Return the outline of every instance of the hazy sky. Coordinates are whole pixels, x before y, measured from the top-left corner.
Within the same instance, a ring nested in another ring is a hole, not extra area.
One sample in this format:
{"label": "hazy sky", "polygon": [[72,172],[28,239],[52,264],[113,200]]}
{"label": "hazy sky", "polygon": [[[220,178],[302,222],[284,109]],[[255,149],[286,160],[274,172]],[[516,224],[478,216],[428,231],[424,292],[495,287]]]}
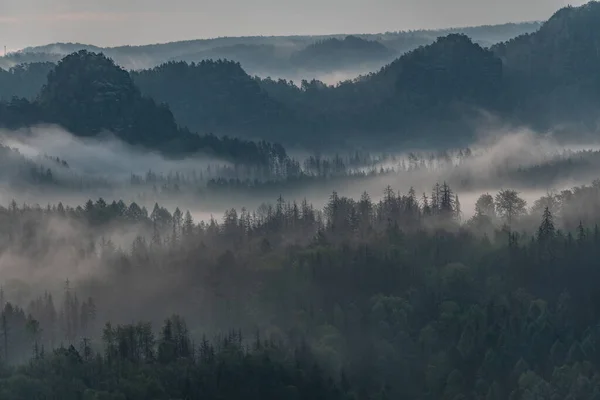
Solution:
{"label": "hazy sky", "polygon": [[360,33],[485,24],[546,19],[559,8],[569,4],[578,5],[586,2],[581,0],[568,1],[564,0],[297,0],[293,1],[285,0],[0,0],[0,46],[5,45],[10,49],[53,42],[81,42],[106,46],[153,43],[187,39],[223,36],[340,33]]}

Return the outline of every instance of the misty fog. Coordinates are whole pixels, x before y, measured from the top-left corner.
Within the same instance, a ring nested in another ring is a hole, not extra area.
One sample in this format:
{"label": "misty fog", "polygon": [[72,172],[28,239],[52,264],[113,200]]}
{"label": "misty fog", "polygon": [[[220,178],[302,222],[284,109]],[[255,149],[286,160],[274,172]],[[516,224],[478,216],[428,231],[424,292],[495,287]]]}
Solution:
{"label": "misty fog", "polygon": [[[245,207],[251,211],[264,202],[272,202],[280,195],[289,201],[307,199],[319,208],[323,207],[334,190],[342,196],[357,198],[365,191],[378,201],[386,185],[401,191],[412,187],[419,194],[430,192],[436,182],[448,182],[460,196],[465,217],[473,216],[475,199],[482,193],[494,193],[501,189],[512,188],[519,190],[529,203],[545,194],[592,182],[598,175],[600,145],[596,143],[569,145],[528,130],[488,132],[485,137],[469,146],[464,152],[460,149],[443,152],[424,149],[395,154],[368,154],[370,165],[345,167],[345,171],[338,171],[323,179],[317,177],[294,184],[285,184],[286,177],[275,178],[280,184],[249,192],[240,189],[235,196],[221,195],[202,188],[210,178],[218,178],[219,171],[230,173],[237,168],[229,162],[200,155],[182,160],[168,159],[157,153],[129,146],[107,133],[101,137],[89,138],[76,137],[56,126],[41,126],[22,131],[0,133],[0,143],[16,150],[26,158],[52,171],[54,177],[60,184],[54,187],[18,189],[8,187],[6,176],[3,180],[5,187],[0,196],[5,207],[13,199],[20,203],[44,205],[61,201],[66,205],[78,206],[89,199],[103,198],[108,202],[115,200],[136,201],[150,209],[156,201],[170,208],[179,207],[190,211],[196,220],[208,221],[212,215],[218,220],[227,209]],[[162,197],[151,184],[132,186],[132,176],[142,176],[150,172],[163,177],[195,174],[199,177],[197,185],[181,183],[178,191]],[[531,177],[524,173],[532,168],[551,168],[554,162],[586,160],[572,173],[540,180]],[[312,154],[305,152],[295,152],[301,166]],[[71,187],[67,184],[80,181],[88,182],[84,190]],[[326,160],[345,156],[331,154],[316,157]],[[55,157],[66,162],[67,166],[56,164]],[[305,169],[302,173],[314,173]]]}
{"label": "misty fog", "polygon": [[[299,22],[286,28],[291,36],[228,36],[249,27],[235,26],[244,8],[225,6],[227,22],[206,24],[195,6],[164,14],[174,4],[119,5],[113,0],[85,10],[91,3],[49,11],[52,1],[37,10],[9,6],[0,20],[13,34],[7,48],[24,47],[0,56],[0,400],[238,400],[382,400],[386,399],[445,400],[600,400],[600,144],[597,111],[600,107],[599,1],[558,10],[547,20],[427,30],[387,27],[390,19],[423,25],[423,7],[399,14],[372,4],[310,7],[302,3],[250,7],[243,19],[278,32],[291,15]],[[453,2],[437,8],[436,27],[472,19],[477,7]],[[544,16],[555,4],[512,7],[499,3],[485,11],[496,15]],[[358,20],[388,13],[387,18],[371,20],[368,34],[354,34]],[[88,33],[64,34],[75,22]],[[52,43],[37,46],[41,30]],[[16,29],[34,21],[37,29]],[[111,37],[98,38],[98,26]]]}
{"label": "misty fog", "polygon": [[[542,185],[514,172],[536,166],[544,166],[563,158],[574,159],[587,152],[596,153],[599,144],[565,146],[531,131],[503,132],[469,146],[469,150],[429,153],[424,150],[401,154],[373,156],[371,165],[345,171],[341,174],[315,178],[296,184],[270,187],[246,193],[243,189],[235,190],[232,195],[213,194],[208,190],[201,194],[182,185],[179,192],[166,196],[159,196],[150,185],[131,185],[131,174],[186,174],[204,171],[229,163],[201,156],[179,160],[167,159],[159,154],[131,147],[108,135],[96,138],[77,138],[56,126],[40,126],[27,131],[3,132],[1,138],[3,144],[17,150],[26,158],[52,169],[56,183],[42,188],[16,188],[11,186],[9,177],[4,176],[1,200],[5,210],[12,208],[11,201],[15,200],[18,207],[24,203],[35,207],[26,213],[35,213],[36,203],[42,213],[48,203],[54,207],[60,202],[66,207],[83,206],[89,198],[95,203],[101,197],[108,206],[114,201],[136,202],[150,214],[156,201],[172,213],[178,206],[184,214],[188,209],[196,223],[200,222],[210,231],[210,224],[227,222],[223,215],[231,209],[265,212],[264,203],[275,203],[279,196],[290,202],[308,200],[318,212],[324,209],[335,191],[341,197],[360,198],[365,190],[376,203],[384,200],[384,188],[390,186],[394,191],[405,193],[413,187],[419,200],[423,192],[429,194],[436,183],[448,182],[460,199],[463,222],[473,217],[477,199],[484,193],[496,194],[502,189],[517,189],[529,208],[540,198],[579,185],[590,184],[597,173],[598,158],[575,176],[552,180]],[[45,250],[36,249],[34,257],[7,247],[0,257],[0,269],[8,296],[17,303],[25,304],[43,291],[59,291],[66,278],[89,293],[102,292],[104,309],[100,315],[118,321],[133,315],[144,316],[148,306],[158,294],[180,289],[187,276],[174,271],[171,284],[158,275],[147,275],[146,279],[136,282],[139,298],[117,312],[114,308],[121,294],[114,292],[111,300],[105,297],[105,284],[112,281],[118,271],[106,267],[101,243],[109,241],[116,251],[129,252],[141,236],[150,242],[157,231],[145,223],[113,222],[92,229],[85,223],[50,214],[41,220],[28,247],[42,246]],[[185,300],[176,297],[162,306],[165,313],[178,311],[185,314]],[[82,191],[64,183],[78,180],[91,182]],[[82,256],[77,246],[89,247],[90,254]],[[63,160],[69,165],[54,165],[53,156]],[[42,245],[49,238],[57,243],[52,246]],[[170,228],[164,227],[164,234],[170,235]]]}

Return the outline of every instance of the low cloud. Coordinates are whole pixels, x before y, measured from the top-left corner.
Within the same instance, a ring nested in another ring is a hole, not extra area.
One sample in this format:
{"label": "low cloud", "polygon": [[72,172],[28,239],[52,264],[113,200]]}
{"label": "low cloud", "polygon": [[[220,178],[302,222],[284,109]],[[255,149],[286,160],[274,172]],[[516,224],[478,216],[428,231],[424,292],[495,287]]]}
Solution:
{"label": "low cloud", "polygon": [[230,163],[205,156],[191,157],[184,160],[170,160],[156,152],[130,146],[110,134],[106,134],[99,137],[85,138],[77,137],[56,126],[41,126],[15,132],[5,131],[0,131],[0,141],[30,158],[46,155],[59,158],[68,161],[71,169],[85,176],[103,177],[118,181],[131,178],[131,174],[144,174],[151,170],[155,172],[167,172],[174,171],[187,172],[201,170],[212,164],[226,165]]}

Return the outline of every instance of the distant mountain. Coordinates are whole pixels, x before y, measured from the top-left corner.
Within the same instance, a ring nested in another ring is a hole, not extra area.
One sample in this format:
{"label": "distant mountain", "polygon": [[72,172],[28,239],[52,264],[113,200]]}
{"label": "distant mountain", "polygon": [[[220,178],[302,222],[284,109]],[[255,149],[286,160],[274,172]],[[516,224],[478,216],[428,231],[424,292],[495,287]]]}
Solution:
{"label": "distant mountain", "polygon": [[291,58],[291,62],[295,67],[312,70],[322,70],[329,71],[338,69],[342,69],[350,65],[359,66],[363,64],[371,65],[377,63],[383,63],[391,61],[394,57],[394,52],[379,42],[368,40],[355,36],[347,36],[343,39],[333,38],[322,40],[308,46],[302,50],[295,52]]}
{"label": "distant mountain", "polygon": [[32,99],[37,96],[41,88],[45,83],[49,72],[55,68],[55,64],[48,62],[34,62],[36,63],[19,64],[8,69],[9,70],[0,69],[0,101],[5,100],[9,100],[15,97],[22,97]]}
{"label": "distant mountain", "polygon": [[434,39],[438,37],[453,34],[462,34],[472,38],[473,41],[483,47],[490,47],[491,45],[504,42],[516,37],[537,31],[544,22],[538,21],[531,22],[509,23],[493,25],[486,25],[469,27],[451,28],[434,31],[415,31],[416,36],[424,33],[435,34]]}
{"label": "distant mountain", "polygon": [[41,53],[31,52],[16,52],[0,58],[0,69],[5,70],[9,70],[9,69],[19,65],[39,63],[51,63],[56,64],[66,55],[50,53],[39,52]]}
{"label": "distant mountain", "polygon": [[[83,50],[91,52],[101,52],[103,49],[100,47],[92,45],[80,43],[54,43],[46,45],[32,47],[28,47],[21,50],[21,53],[30,54],[34,53],[49,54],[66,55]],[[12,54],[20,54],[18,52]]]}
{"label": "distant mountain", "polygon": [[[358,71],[353,64],[365,49],[359,45],[346,43],[347,34],[313,36],[283,36],[229,37],[193,40],[140,46],[125,46],[105,48],[79,43],[59,43],[27,48],[0,58],[0,68],[9,68],[20,63],[18,59],[31,59],[36,62],[43,61],[57,62],[59,58],[80,50],[104,53],[125,69],[135,70],[152,68],[169,61],[199,62],[205,60],[225,59],[240,62],[246,71],[252,75],[281,77],[286,76],[300,76],[306,65],[296,65],[294,61],[302,62],[305,58],[301,56],[304,51],[308,57],[320,47],[322,42],[333,41],[328,44],[340,48],[355,48],[358,52],[353,56],[346,55],[351,62],[345,64],[335,60],[335,68],[351,72]],[[539,28],[540,23],[532,22],[528,23],[432,30],[389,32],[377,34],[355,34],[350,36],[350,42],[367,41],[375,51],[382,50],[383,46],[391,51],[391,57],[381,59],[378,65],[367,65],[369,70],[360,69],[360,74],[379,68],[394,58],[423,45],[431,44],[438,37],[454,33],[464,33],[483,46],[487,46],[504,41],[524,33],[532,32]],[[324,63],[319,63],[329,71],[332,67]],[[292,53],[301,53],[292,60]],[[33,54],[39,54],[38,58],[33,59]],[[370,61],[368,52],[367,58],[361,61]],[[316,45],[316,49],[311,48]]]}
{"label": "distant mountain", "polygon": [[247,44],[242,43],[216,47],[193,53],[187,53],[174,58],[169,61],[179,61],[199,63],[203,61],[230,60],[234,61],[243,65],[245,70],[259,74],[277,71],[285,71],[291,68],[289,61],[289,54],[290,50],[269,44]]}
{"label": "distant mountain", "polygon": [[600,85],[600,3],[592,2],[584,6],[563,8],[535,31],[486,49],[462,34],[451,34],[410,52],[376,72],[332,87],[317,81],[304,82],[299,89],[288,81],[263,79],[260,84],[271,96],[285,105],[298,110],[312,121],[318,121],[319,131],[327,132],[332,142],[377,143],[380,147],[392,144],[440,145],[470,141],[479,124],[479,111],[488,111],[509,123],[529,126],[541,130],[571,127],[570,131],[599,132]]}
{"label": "distant mountain", "polygon": [[312,130],[309,136],[318,137],[327,132],[331,143],[357,143],[368,145],[370,141],[382,147],[392,144],[412,143],[422,145],[429,143],[443,145],[459,139],[469,140],[467,121],[476,107],[496,107],[501,96],[503,82],[502,63],[492,52],[474,43],[466,35],[452,34],[438,39],[435,43],[417,49],[406,54],[377,72],[336,86],[329,86],[317,81],[303,82],[300,88],[287,81],[260,80],[261,86],[275,99],[304,116]]}
{"label": "distant mountain", "polygon": [[128,72],[116,66],[113,61],[100,54],[83,51],[79,51],[64,58],[48,75],[47,82],[35,100],[17,99],[7,103],[0,103],[0,125],[7,128],[18,128],[43,123],[59,124],[78,136],[95,136],[104,132],[110,132],[130,144],[160,151],[169,155],[178,155],[202,152],[240,162],[267,164],[271,162],[272,157],[285,157],[285,150],[280,146],[274,146],[267,143],[257,143],[225,138],[221,139],[211,136],[200,136],[178,126],[168,106],[156,103],[151,97],[143,96]]}
{"label": "distant mountain", "polygon": [[[35,115],[40,106],[57,121],[80,134],[95,134],[102,129],[114,131],[129,142],[156,148],[196,149],[199,145],[188,146],[187,131],[176,127],[175,120],[194,131],[241,137],[250,140],[262,139],[317,149],[364,146],[370,148],[384,148],[414,146],[438,147],[463,145],[471,142],[483,116],[491,113],[507,123],[530,126],[541,130],[573,125],[596,133],[600,103],[600,3],[593,2],[585,6],[564,8],[543,24],[510,25],[463,29],[479,35],[479,41],[453,30],[425,45],[417,45],[429,32],[420,32],[314,38],[290,37],[286,55],[304,70],[333,68],[391,56],[403,45],[416,47],[374,72],[332,86],[312,78],[295,83],[288,80],[252,77],[239,62],[231,61],[169,62],[153,68],[128,73],[101,60],[80,65],[68,57],[71,67],[67,70],[62,63],[53,73],[37,101],[16,106],[21,115]],[[131,54],[145,51],[163,54],[194,50],[198,59],[211,56],[224,58],[242,53],[258,65],[261,53],[272,62],[280,56],[281,38],[224,38],[211,41],[194,41],[138,48],[120,48],[110,50]],[[519,31],[525,34],[490,47],[481,44]],[[10,81],[10,76],[0,74],[0,96],[2,92],[2,75]],[[158,106],[150,98],[169,106]]]}

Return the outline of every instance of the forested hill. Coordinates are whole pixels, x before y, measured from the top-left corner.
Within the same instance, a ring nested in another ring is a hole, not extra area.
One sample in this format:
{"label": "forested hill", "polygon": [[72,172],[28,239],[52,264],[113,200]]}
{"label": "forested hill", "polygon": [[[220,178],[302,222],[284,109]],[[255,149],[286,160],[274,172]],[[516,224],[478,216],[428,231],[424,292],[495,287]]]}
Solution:
{"label": "forested hill", "polygon": [[[114,129],[131,142],[162,148],[197,149],[199,144],[189,145],[188,141],[197,138],[176,127],[175,121],[195,132],[211,132],[218,136],[227,135],[252,140],[265,140],[311,148],[364,146],[373,149],[413,146],[438,147],[468,145],[481,125],[481,117],[490,113],[505,122],[520,126],[530,126],[540,131],[566,126],[577,132],[596,132],[597,111],[600,106],[600,34],[600,3],[592,2],[584,6],[563,8],[536,31],[486,49],[464,34],[452,33],[407,53],[376,72],[331,86],[317,80],[294,82],[282,79],[252,78],[243,65],[232,61],[170,62],[149,70],[116,73],[122,81],[114,82],[131,105],[119,108],[128,114],[110,114],[108,128]],[[47,65],[38,63],[34,67],[15,69],[0,74],[0,99],[14,94],[29,96]],[[358,38],[330,39],[306,48],[304,59],[317,59],[331,48],[344,53],[343,48],[360,48],[368,52],[384,51],[382,45]],[[90,108],[90,121],[82,122],[70,117],[81,114],[62,96],[53,97],[47,87],[40,101],[49,95],[56,107],[61,104],[63,122],[70,128],[95,131],[99,127],[74,125],[81,123],[94,124],[98,114]],[[141,130],[150,132],[143,135],[130,131],[127,118],[135,120]],[[110,94],[104,99],[107,110],[112,108],[111,85],[98,89]],[[59,68],[63,70],[77,58],[71,55]],[[158,106],[144,96],[169,105],[168,109]],[[23,106],[29,113],[42,103]],[[91,74],[103,74],[102,70],[94,70]]]}
{"label": "forested hill", "polygon": [[317,81],[304,82],[300,89],[288,81],[265,79],[260,82],[268,93],[284,104],[293,106],[318,123],[317,132],[327,132],[334,137],[366,143],[376,137],[391,143],[420,141],[424,144],[467,141],[477,126],[478,111],[491,111],[506,121],[521,125],[530,125],[538,130],[551,129],[559,125],[575,127],[595,131],[597,124],[597,111],[600,106],[600,77],[597,72],[600,68],[600,3],[592,2],[584,6],[562,8],[536,32],[520,36],[507,42],[485,49],[462,34],[453,34],[440,38],[433,44],[419,48],[406,54],[377,72],[333,87]]}
{"label": "forested hill", "polygon": [[[195,130],[208,129],[218,134],[228,133],[251,138],[259,137],[290,144],[300,144],[309,147],[355,145],[381,148],[394,145],[439,146],[470,143],[480,125],[481,111],[490,112],[507,122],[543,130],[563,126],[575,127],[577,131],[595,131],[597,110],[600,106],[600,79],[595,71],[600,70],[600,3],[593,2],[581,7],[569,7],[559,11],[537,31],[489,48],[484,48],[465,35],[452,33],[404,55],[375,73],[332,86],[316,80],[297,83],[284,80],[255,79],[259,86],[252,84],[249,76],[236,64],[210,62],[186,67],[167,64],[150,72],[142,72],[135,75],[141,89],[155,98],[170,104],[176,117]],[[219,116],[219,120],[207,117],[204,112]],[[170,80],[179,70],[188,72]]]}
{"label": "forested hill", "polygon": [[[150,70],[132,73],[135,81],[144,93],[170,105],[177,119],[194,130],[273,140],[289,144],[313,147],[350,144],[373,139],[372,133],[389,143],[407,143],[417,130],[421,140],[440,143],[439,126],[445,126],[457,130],[458,125],[464,132],[463,114],[455,112],[464,103],[490,107],[497,102],[502,84],[502,65],[498,58],[463,35],[452,34],[437,40],[433,45],[420,48],[402,57],[377,73],[356,81],[345,82],[335,87],[326,85],[318,81],[303,81],[299,88],[294,82],[253,79],[237,63],[222,61],[207,61],[196,64],[169,63]],[[448,143],[457,140],[451,132],[446,132]]]}
{"label": "forested hill", "polygon": [[280,138],[285,140],[284,135],[294,133],[301,134],[301,121],[297,119],[291,110],[269,96],[259,83],[248,75],[239,63],[220,60],[216,61],[203,61],[199,63],[169,62],[153,69],[130,73],[145,94],[168,104],[175,114],[177,121],[193,130],[214,132],[225,134],[274,139]]}
{"label": "forested hill", "polygon": [[346,81],[334,87],[325,85],[317,81],[303,82],[301,89],[286,81],[260,80],[261,84],[267,92],[284,104],[293,106],[313,122],[313,134],[317,136],[326,131],[335,139],[366,144],[375,137],[381,140],[380,145],[414,143],[418,139],[421,145],[441,144],[445,142],[468,141],[468,116],[472,106],[491,108],[495,107],[502,95],[503,85],[502,63],[492,52],[474,43],[466,35],[453,34],[440,38],[434,43],[410,52],[377,72],[352,81]]}
{"label": "forested hill", "polygon": [[511,85],[508,99],[513,102],[510,111],[521,119],[530,121],[544,128],[566,121],[570,122],[581,121],[589,127],[595,128],[597,123],[597,111],[600,106],[600,49],[600,3],[594,1],[580,7],[567,7],[560,10],[535,33],[520,36],[510,41],[491,47],[495,54],[502,59],[507,80]]}
{"label": "forested hill", "polygon": [[[94,136],[108,131],[130,144],[157,150],[170,155],[179,155],[201,152],[239,162],[268,164],[274,157],[286,157],[285,151],[281,146],[226,138],[218,138],[212,135],[200,136],[178,126],[168,106],[156,103],[152,98],[143,96],[128,72],[115,65],[113,61],[100,54],[82,51],[67,56],[48,74],[47,81],[39,94],[34,100],[14,99],[7,103],[0,103],[0,124],[4,127],[13,129],[45,123],[58,124],[79,136]],[[9,73],[16,77],[24,72],[16,70]],[[37,69],[43,69],[44,65],[38,65]]]}
{"label": "forested hill", "polygon": [[342,39],[334,38],[318,41],[295,53],[292,57],[292,63],[298,67],[315,70],[324,70],[342,68],[346,65],[360,65],[364,63],[373,63],[377,61],[386,62],[393,58],[394,52],[379,41],[367,40],[351,35]]}

